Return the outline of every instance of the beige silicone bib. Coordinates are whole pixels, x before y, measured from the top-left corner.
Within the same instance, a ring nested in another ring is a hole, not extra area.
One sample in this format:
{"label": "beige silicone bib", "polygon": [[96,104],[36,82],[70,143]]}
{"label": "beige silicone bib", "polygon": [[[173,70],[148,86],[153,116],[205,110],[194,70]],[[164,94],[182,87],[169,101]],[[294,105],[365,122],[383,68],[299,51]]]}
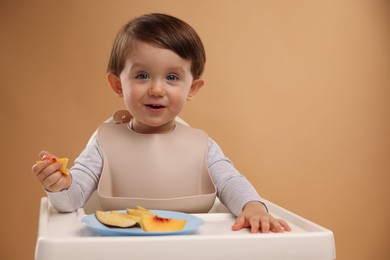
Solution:
{"label": "beige silicone bib", "polygon": [[208,147],[208,137],[203,131],[186,126],[180,123],[176,123],[176,128],[171,132],[164,134],[139,134],[130,129],[128,122],[131,116],[125,112],[121,115],[115,114],[116,123],[106,123],[98,128],[98,143],[103,153],[104,161],[103,169],[98,188],[98,193],[101,206],[105,210],[133,208],[137,205],[151,209],[171,210],[192,213],[208,212],[213,205],[216,195],[216,189],[208,171],[206,160],[206,155]]}

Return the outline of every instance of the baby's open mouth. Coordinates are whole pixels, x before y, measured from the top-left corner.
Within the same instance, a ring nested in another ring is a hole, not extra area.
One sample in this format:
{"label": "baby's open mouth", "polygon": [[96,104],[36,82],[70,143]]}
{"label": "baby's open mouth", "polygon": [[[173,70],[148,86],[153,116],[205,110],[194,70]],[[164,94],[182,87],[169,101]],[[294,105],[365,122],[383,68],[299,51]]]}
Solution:
{"label": "baby's open mouth", "polygon": [[151,108],[154,109],[159,109],[164,108],[164,106],[156,104],[147,104],[146,106]]}

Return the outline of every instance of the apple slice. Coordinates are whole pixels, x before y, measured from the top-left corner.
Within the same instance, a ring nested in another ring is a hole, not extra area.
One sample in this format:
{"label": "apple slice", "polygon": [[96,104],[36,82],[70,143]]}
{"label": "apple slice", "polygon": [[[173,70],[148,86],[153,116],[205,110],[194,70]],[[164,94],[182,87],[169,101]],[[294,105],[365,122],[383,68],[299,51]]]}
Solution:
{"label": "apple slice", "polygon": [[116,215],[136,221],[137,224],[140,224],[141,217],[132,215],[125,213],[117,211],[112,211],[111,214]]}
{"label": "apple slice", "polygon": [[128,214],[134,216],[143,218],[142,217],[145,215],[153,216],[156,215],[156,214],[144,208],[137,206],[137,209],[129,209],[131,208],[126,209]]}
{"label": "apple slice", "polygon": [[115,227],[123,227],[121,228],[131,227],[137,224],[138,223],[134,219],[123,215],[127,215],[127,214],[119,212],[114,212],[116,213],[110,212],[106,212],[98,210],[95,213],[96,218],[103,224],[108,226]]}
{"label": "apple slice", "polygon": [[138,205],[136,207],[137,211],[138,210],[150,212],[149,210],[145,208]]}

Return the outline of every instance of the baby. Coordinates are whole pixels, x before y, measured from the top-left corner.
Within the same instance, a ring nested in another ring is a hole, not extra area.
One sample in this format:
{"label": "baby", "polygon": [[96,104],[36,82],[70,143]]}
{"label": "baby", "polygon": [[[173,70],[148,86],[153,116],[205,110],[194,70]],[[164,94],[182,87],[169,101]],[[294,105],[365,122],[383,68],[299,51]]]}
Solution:
{"label": "baby", "polygon": [[[187,100],[192,100],[204,85],[202,75],[206,59],[204,48],[200,38],[193,28],[180,19],[164,14],[147,14],[129,21],[118,33],[113,45],[107,71],[108,82],[114,92],[124,101],[128,114],[128,120],[122,123],[123,139],[119,139],[114,133],[118,128],[111,122],[109,134],[102,134],[107,130],[98,129],[98,135],[93,137],[70,170],[70,174],[62,174],[59,170],[62,165],[60,161],[49,160],[57,156],[45,151],[40,152],[41,162],[34,165],[32,169],[43,186],[53,206],[60,212],[72,212],[83,206],[94,191],[100,187],[108,161],[112,164],[122,164],[120,168],[127,168],[122,173],[112,172],[115,184],[125,188],[133,181],[142,185],[142,176],[131,171],[133,167],[143,170],[141,166],[136,166],[137,161],[147,162],[152,172],[154,162],[158,159],[147,146],[137,146],[131,143],[139,138],[147,139],[161,137],[167,144],[166,137],[186,136],[186,141],[206,139],[206,143],[192,141],[195,146],[200,148],[196,158],[191,161],[192,152],[180,152],[184,159],[179,162],[189,169],[189,178],[207,172],[218,197],[237,218],[232,226],[233,231],[248,227],[252,233],[272,231],[276,232],[291,231],[289,225],[283,220],[274,218],[268,211],[260,196],[246,178],[237,171],[216,142],[206,135],[203,131],[179,124],[175,119],[183,109]],[[112,161],[112,157],[107,156],[109,148],[115,152],[115,147],[107,148],[107,136],[115,136],[116,142],[126,154],[121,157],[126,158],[128,150],[132,157],[131,163],[121,160]],[[172,172],[155,170],[152,175],[165,174],[163,178],[181,178],[184,172]],[[161,190],[162,194],[176,187],[158,187],[158,182],[152,186],[140,187],[140,191]],[[169,149],[183,149],[182,140],[178,137],[176,141],[169,141],[172,147],[163,146]],[[167,167],[175,163],[176,158],[169,158],[164,154],[167,158]],[[188,167],[187,162],[202,164],[201,167]],[[203,148],[207,156],[200,154]],[[187,177],[181,180],[186,182]],[[194,170],[203,168],[207,170]],[[134,151],[136,147],[141,149]],[[192,184],[188,181],[187,186]]]}

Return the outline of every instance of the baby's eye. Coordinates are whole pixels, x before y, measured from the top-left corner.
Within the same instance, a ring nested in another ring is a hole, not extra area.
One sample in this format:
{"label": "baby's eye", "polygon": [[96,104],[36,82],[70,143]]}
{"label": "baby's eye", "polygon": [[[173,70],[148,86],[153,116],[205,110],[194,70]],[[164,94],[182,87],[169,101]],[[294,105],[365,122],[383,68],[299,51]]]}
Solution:
{"label": "baby's eye", "polygon": [[147,73],[140,73],[136,75],[136,78],[139,79],[144,80],[149,79],[149,77]]}
{"label": "baby's eye", "polygon": [[165,78],[169,81],[175,81],[179,79],[176,75],[172,74],[169,75]]}

